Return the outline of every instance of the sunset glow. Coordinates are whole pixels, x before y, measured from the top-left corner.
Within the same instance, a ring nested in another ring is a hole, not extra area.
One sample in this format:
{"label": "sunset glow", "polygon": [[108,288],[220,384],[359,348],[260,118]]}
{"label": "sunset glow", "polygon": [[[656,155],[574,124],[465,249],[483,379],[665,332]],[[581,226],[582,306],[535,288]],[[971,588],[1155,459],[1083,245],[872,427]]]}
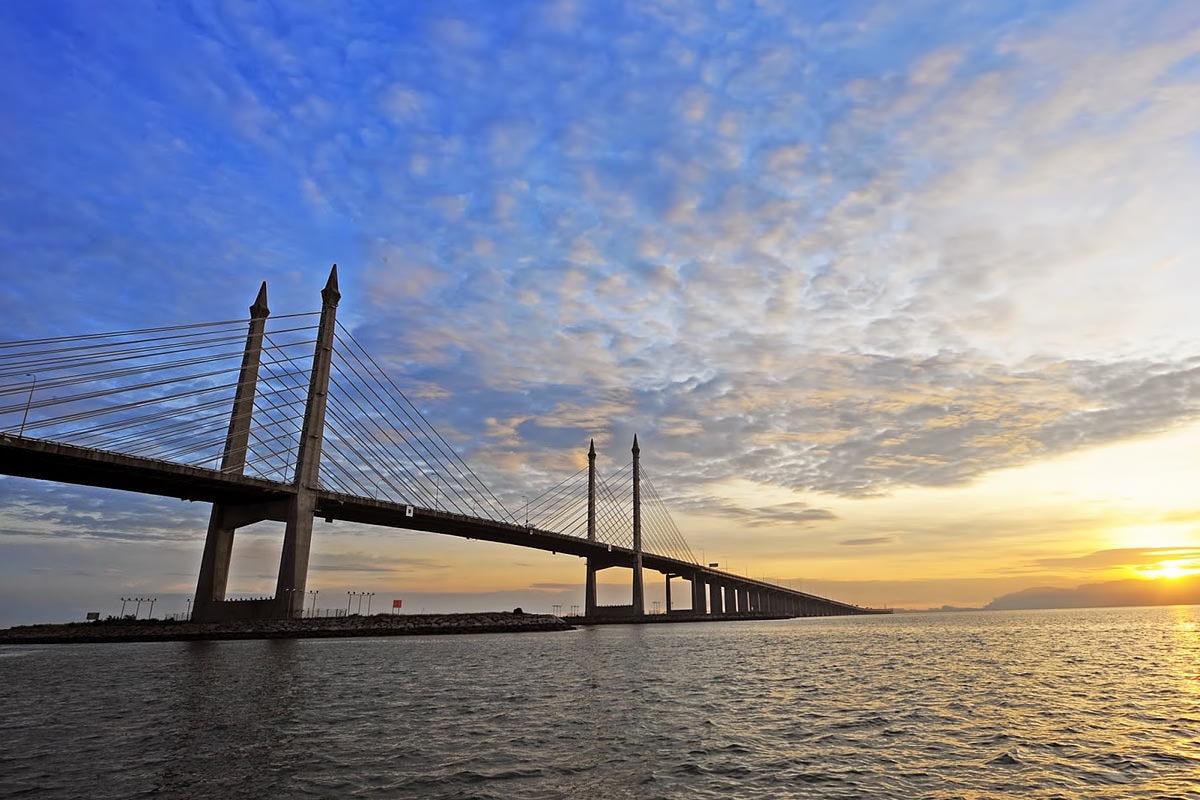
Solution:
{"label": "sunset glow", "polygon": [[1145,579],[1152,580],[1162,579],[1171,580],[1182,578],[1187,576],[1200,574],[1200,563],[1195,560],[1182,561],[1171,560],[1161,562],[1148,569],[1138,571],[1139,576]]}

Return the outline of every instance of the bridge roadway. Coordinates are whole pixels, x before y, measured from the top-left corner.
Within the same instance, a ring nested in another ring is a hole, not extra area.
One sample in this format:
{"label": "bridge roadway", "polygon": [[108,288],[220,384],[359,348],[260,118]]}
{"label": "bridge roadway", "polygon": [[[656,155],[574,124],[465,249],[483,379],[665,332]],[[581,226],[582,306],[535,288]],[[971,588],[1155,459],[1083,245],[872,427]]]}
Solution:
{"label": "bridge roadway", "polygon": [[[296,493],[294,486],[271,480],[50,441],[0,434],[0,474],[195,501],[257,507],[260,518],[284,522],[285,500]],[[450,512],[323,490],[316,491],[316,517],[420,531],[513,545],[588,558],[602,567],[633,567],[634,550],[551,531],[457,514]],[[696,581],[701,581],[698,597],[703,598],[703,587],[725,589],[725,599],[712,592],[714,608],[730,605],[729,592],[736,598],[754,592],[790,600],[779,608],[783,616],[880,613],[874,609],[852,605],[665,556],[643,552],[643,566],[671,577],[677,576],[693,582],[693,601],[697,600]]]}

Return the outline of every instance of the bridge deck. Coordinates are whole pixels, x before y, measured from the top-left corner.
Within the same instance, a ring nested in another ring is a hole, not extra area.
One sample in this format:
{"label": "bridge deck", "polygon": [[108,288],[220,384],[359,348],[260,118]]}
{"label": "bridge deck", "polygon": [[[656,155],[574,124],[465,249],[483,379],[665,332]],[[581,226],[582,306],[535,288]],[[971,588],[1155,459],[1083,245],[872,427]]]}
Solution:
{"label": "bridge deck", "polygon": [[[237,504],[259,504],[261,508],[282,507],[277,502],[295,494],[294,486],[273,481],[206,468],[0,433],[0,473],[21,477],[135,492],[192,501]],[[440,510],[322,490],[317,493],[316,516],[385,527],[414,530],[518,546],[588,558],[601,566],[633,567],[635,553],[628,548],[511,523],[471,517]],[[643,567],[663,573],[748,589],[760,589],[830,605],[846,613],[873,613],[867,609],[665,556],[643,552]],[[282,520],[281,513],[266,517]]]}

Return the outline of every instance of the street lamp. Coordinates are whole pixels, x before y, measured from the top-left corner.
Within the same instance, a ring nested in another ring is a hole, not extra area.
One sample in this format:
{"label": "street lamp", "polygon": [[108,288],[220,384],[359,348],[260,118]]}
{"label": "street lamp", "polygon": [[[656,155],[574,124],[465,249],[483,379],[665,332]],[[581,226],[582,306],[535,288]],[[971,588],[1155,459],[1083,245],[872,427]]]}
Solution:
{"label": "street lamp", "polygon": [[120,616],[123,620],[125,614],[126,603],[132,601],[132,598],[121,597],[122,605]]}
{"label": "street lamp", "polygon": [[347,590],[347,598],[348,596],[346,614],[348,617],[350,613],[351,598],[356,593]]}
{"label": "street lamp", "polygon": [[131,598],[137,602],[135,609],[135,619],[139,618],[140,612],[140,604],[147,598],[138,597],[136,598]]}
{"label": "street lamp", "polygon": [[32,381],[24,411],[21,427],[20,428],[19,437],[23,438],[27,420],[33,396],[37,381],[37,375],[32,373],[26,373],[25,375],[32,377]]}
{"label": "street lamp", "polygon": [[152,618],[153,608],[155,602],[156,602],[157,598],[152,598],[154,599],[149,599],[150,607],[148,613],[148,619]]}
{"label": "street lamp", "polygon": [[319,590],[309,590],[308,594],[309,593],[312,597],[312,603],[310,611],[310,618],[315,616],[315,606],[317,598],[316,596],[319,592]]}
{"label": "street lamp", "polygon": [[[366,593],[368,602],[367,615],[370,616],[371,610],[370,612],[371,606],[371,599],[375,593],[373,592]],[[361,605],[361,599],[360,602]]]}
{"label": "street lamp", "polygon": [[294,605],[294,598],[298,589],[294,588],[283,589],[286,600],[285,613],[285,617],[289,619],[293,618],[295,616]]}
{"label": "street lamp", "polygon": [[191,598],[186,598],[187,606],[187,620],[190,621],[191,617],[191,605],[192,601]]}

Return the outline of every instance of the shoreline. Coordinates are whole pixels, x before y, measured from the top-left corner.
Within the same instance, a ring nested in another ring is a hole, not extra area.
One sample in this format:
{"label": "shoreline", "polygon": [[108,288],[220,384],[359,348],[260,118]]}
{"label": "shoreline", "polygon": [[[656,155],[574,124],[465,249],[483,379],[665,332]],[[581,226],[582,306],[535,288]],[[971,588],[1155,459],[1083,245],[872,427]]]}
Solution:
{"label": "shoreline", "polygon": [[376,615],[287,620],[258,620],[235,622],[207,623],[166,620],[122,620],[26,625],[0,630],[0,645],[242,640],[255,639],[336,638],[383,636],[440,635],[568,631],[576,627],[555,616],[542,614],[514,614],[510,612],[404,615],[380,614]]}

